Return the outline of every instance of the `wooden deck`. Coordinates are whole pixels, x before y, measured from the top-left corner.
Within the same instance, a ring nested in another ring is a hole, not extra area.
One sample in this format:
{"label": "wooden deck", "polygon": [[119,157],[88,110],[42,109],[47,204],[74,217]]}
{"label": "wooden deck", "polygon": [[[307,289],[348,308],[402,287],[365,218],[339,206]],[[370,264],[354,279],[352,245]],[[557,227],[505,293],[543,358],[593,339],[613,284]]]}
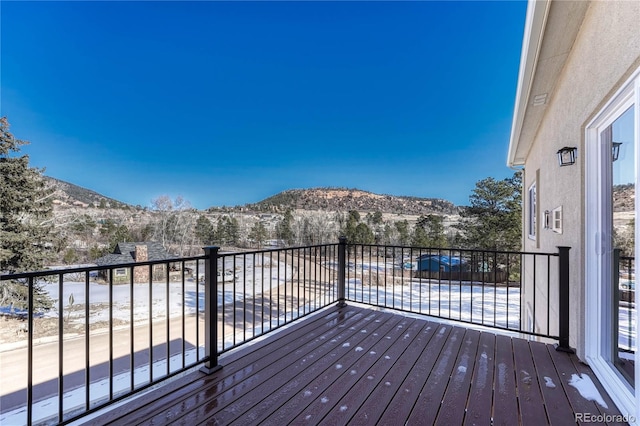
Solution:
{"label": "wooden deck", "polygon": [[[199,372],[182,377],[91,420],[91,424],[177,424],[192,425],[199,424],[278,425],[295,424],[358,425],[443,424],[511,425],[576,424],[574,413],[586,413],[593,416],[620,414],[589,368],[572,355],[555,351],[553,346],[398,314],[349,305],[343,308],[333,307],[302,320],[255,343],[220,358],[222,369],[209,376]],[[608,408],[585,398],[569,383],[573,376],[585,374],[592,379]]]}

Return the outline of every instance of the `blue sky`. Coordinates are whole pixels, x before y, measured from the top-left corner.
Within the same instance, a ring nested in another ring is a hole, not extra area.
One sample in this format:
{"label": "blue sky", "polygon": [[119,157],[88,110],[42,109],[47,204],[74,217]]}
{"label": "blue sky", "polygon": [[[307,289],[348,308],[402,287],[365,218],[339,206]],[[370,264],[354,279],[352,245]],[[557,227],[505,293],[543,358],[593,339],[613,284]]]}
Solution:
{"label": "blue sky", "polygon": [[45,174],[80,185],[125,202],[147,206],[159,195],[182,196],[198,208],[253,203],[286,189],[330,186],[356,188],[378,193],[443,198],[465,206],[477,181],[490,176],[501,179],[514,173],[505,166],[526,10],[525,1],[317,2],[1,2],[0,115],[7,116],[14,136],[32,142],[22,151],[30,155],[32,165],[46,168]]}

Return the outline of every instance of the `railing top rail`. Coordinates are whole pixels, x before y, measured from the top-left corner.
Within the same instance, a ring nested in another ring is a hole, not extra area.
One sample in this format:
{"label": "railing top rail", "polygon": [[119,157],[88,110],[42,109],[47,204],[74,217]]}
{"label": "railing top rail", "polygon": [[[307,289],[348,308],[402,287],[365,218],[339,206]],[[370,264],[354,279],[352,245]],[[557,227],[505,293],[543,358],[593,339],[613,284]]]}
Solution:
{"label": "railing top rail", "polygon": [[354,243],[347,243],[348,246],[357,246],[377,248],[398,249],[403,249],[417,251],[421,250],[426,251],[458,252],[467,252],[490,253],[502,254],[523,255],[554,256],[559,256],[558,252],[543,252],[521,251],[496,250],[490,249],[455,248],[455,247],[450,248],[438,247],[418,247],[414,246],[392,245],[366,244]]}
{"label": "railing top rail", "polygon": [[202,256],[166,258],[168,259],[137,262],[131,262],[115,264],[87,266],[72,268],[59,268],[28,272],[22,272],[0,275],[0,280],[20,279],[34,277],[38,277],[62,274],[80,273],[113,269],[135,267],[153,265],[204,260],[207,256],[201,255]]}
{"label": "railing top rail", "polygon": [[304,246],[293,246],[274,248],[253,250],[251,251],[237,251],[219,252],[220,257],[221,256],[246,255],[283,251],[299,250],[321,248],[327,247],[338,246],[338,243],[327,243],[323,244],[320,244]]}
{"label": "railing top rail", "polygon": [[[96,265],[68,268],[56,268],[37,271],[11,273],[9,274],[0,274],[0,281],[5,280],[47,276],[62,274],[80,273],[93,271],[97,271],[121,268],[126,268],[171,263],[204,260],[207,258],[205,254],[200,256],[167,258],[162,260],[156,260],[140,262],[130,262],[106,265]],[[338,245],[338,243],[330,243],[326,244],[320,244],[305,246],[296,246],[280,248],[263,249],[251,251],[236,251],[220,252],[217,254],[221,257],[225,256],[248,255],[263,253],[271,253],[280,251],[301,250],[329,247]]]}

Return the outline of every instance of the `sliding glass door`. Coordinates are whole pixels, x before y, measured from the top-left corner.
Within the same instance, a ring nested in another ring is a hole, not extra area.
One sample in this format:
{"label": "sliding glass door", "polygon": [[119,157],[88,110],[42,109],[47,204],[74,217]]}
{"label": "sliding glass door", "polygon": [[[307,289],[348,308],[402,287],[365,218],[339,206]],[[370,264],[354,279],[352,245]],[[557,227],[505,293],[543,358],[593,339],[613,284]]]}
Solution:
{"label": "sliding glass door", "polygon": [[600,133],[601,145],[607,154],[611,155],[611,167],[607,171],[606,192],[611,214],[606,221],[610,240],[607,244],[613,249],[606,252],[606,263],[611,265],[611,280],[604,281],[603,286],[609,294],[608,300],[611,305],[608,307],[611,336],[607,343],[608,360],[630,386],[634,388],[634,371],[636,347],[635,333],[635,204],[636,188],[634,129],[635,106],[633,104]]}
{"label": "sliding glass door", "polygon": [[620,409],[629,414],[634,414],[638,405],[635,384],[640,367],[636,369],[637,336],[636,289],[636,255],[639,229],[635,221],[640,204],[636,199],[636,190],[639,180],[640,68],[587,126],[585,142],[585,288],[586,294],[585,317],[586,359]]}

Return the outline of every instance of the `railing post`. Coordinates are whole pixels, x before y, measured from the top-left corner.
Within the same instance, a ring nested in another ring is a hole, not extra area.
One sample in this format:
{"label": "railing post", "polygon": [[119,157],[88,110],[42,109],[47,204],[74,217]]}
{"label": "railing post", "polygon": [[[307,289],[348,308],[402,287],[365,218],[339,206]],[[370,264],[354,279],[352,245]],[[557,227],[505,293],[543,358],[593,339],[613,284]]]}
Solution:
{"label": "railing post", "polygon": [[338,302],[337,306],[342,307],[346,306],[346,294],[345,290],[346,284],[346,249],[347,241],[346,237],[343,236],[339,238],[338,255]]}
{"label": "railing post", "polygon": [[223,367],[218,364],[218,353],[217,349],[218,335],[218,328],[217,319],[218,315],[217,298],[217,285],[218,253],[219,247],[215,246],[204,247],[206,257],[205,264],[205,292],[204,296],[205,304],[205,357],[209,358],[200,370],[209,375]]}
{"label": "railing post", "polygon": [[569,253],[570,247],[562,246],[558,246],[559,260],[559,267],[558,272],[559,278],[558,282],[559,284],[559,340],[555,350],[565,352],[572,353],[576,352],[569,346],[569,306],[570,302],[569,273]]}

